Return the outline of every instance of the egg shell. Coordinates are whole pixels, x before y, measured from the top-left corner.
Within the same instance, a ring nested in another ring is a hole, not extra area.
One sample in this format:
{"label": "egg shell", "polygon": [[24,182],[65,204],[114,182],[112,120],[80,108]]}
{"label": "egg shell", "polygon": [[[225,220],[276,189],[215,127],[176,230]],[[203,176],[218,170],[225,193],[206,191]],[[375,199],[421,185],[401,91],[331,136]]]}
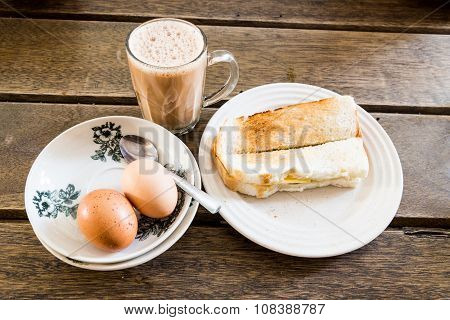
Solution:
{"label": "egg shell", "polygon": [[177,188],[173,179],[162,165],[150,159],[141,159],[131,162],[125,169],[121,180],[122,186],[122,190],[128,199],[138,211],[147,216],[154,218],[162,218],[166,217],[172,213],[176,207],[178,195]]}
{"label": "egg shell", "polygon": [[79,205],[77,211],[77,219],[79,228],[89,242],[95,246],[103,250],[112,252],[121,250],[129,246],[133,241],[137,234],[138,224],[136,215],[132,206],[126,197],[116,190],[106,189],[99,189],[90,192],[84,196]]}

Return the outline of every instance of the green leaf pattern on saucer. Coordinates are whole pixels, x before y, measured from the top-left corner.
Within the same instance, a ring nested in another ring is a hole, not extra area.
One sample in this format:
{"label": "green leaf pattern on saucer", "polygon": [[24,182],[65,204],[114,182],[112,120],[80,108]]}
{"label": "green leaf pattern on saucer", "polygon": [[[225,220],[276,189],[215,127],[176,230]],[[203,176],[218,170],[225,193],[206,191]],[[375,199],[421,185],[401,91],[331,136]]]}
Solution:
{"label": "green leaf pattern on saucer", "polygon": [[80,194],[80,190],[76,191],[73,184],[70,184],[64,189],[49,191],[36,191],[36,194],[33,198],[33,202],[37,210],[40,217],[56,218],[59,213],[63,213],[66,217],[70,216],[74,219],[76,219],[78,204],[74,204],[74,201],[78,198]]}
{"label": "green leaf pattern on saucer", "polygon": [[122,137],[121,126],[119,125],[116,126],[114,122],[107,122],[101,126],[93,127],[92,130],[94,131],[93,136],[93,142],[100,146],[91,157],[94,160],[99,160],[106,163],[106,156],[111,157],[113,161],[120,162],[123,157],[120,150],[119,146],[119,142]]}

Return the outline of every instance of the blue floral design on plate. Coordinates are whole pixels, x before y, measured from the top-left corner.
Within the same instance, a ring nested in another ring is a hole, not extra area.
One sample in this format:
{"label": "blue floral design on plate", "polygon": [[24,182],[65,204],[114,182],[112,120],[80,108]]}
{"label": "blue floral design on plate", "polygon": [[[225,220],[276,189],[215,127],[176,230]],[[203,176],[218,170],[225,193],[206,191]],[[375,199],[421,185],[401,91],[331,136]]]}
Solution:
{"label": "blue floral design on plate", "polygon": [[119,125],[116,126],[114,122],[107,122],[101,126],[93,127],[92,130],[94,131],[93,136],[93,142],[100,146],[91,157],[94,160],[99,160],[106,163],[106,156],[111,157],[113,161],[120,162],[123,157],[120,150],[119,143],[122,137],[121,126]]}
{"label": "blue floral design on plate", "polygon": [[37,210],[40,217],[56,218],[59,213],[64,213],[66,217],[70,216],[74,219],[76,219],[78,204],[74,204],[74,201],[78,198],[80,194],[80,190],[76,191],[73,184],[70,184],[64,189],[49,191],[36,191],[36,194],[33,198],[33,202]]}

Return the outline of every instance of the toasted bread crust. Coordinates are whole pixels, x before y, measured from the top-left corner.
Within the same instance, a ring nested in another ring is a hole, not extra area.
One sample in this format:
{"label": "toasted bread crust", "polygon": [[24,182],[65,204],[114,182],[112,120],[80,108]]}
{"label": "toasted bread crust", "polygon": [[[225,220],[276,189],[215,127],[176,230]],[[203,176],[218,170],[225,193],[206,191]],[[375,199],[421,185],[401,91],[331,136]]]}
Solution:
{"label": "toasted bread crust", "polygon": [[230,189],[234,191],[237,191],[240,181],[234,177],[229,174],[227,170],[222,163],[217,155],[216,151],[217,137],[216,137],[213,142],[211,148],[211,155],[215,165],[225,185]]}
{"label": "toasted bread crust", "polygon": [[235,123],[239,126],[240,134],[236,153],[252,153],[288,149],[314,145],[361,136],[355,103],[351,97],[333,97],[322,100],[283,107],[270,111],[261,112],[248,117],[238,117]]}
{"label": "toasted bread crust", "polygon": [[361,127],[359,121],[358,112],[359,111],[355,110],[356,127],[356,134],[355,136],[359,138],[362,138],[362,132]]}

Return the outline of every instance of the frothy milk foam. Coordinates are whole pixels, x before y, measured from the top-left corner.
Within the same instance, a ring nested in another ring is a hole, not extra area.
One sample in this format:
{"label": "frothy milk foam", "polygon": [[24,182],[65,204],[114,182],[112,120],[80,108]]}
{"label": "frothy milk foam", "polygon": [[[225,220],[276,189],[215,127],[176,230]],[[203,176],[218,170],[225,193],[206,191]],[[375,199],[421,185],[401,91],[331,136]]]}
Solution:
{"label": "frothy milk foam", "polygon": [[134,31],[131,35],[129,45],[132,53],[140,60],[151,65],[161,67],[174,67],[183,65],[192,61],[201,53],[204,45],[203,36],[197,28],[182,22],[166,20],[149,23]]}
{"label": "frothy milk foam", "polygon": [[202,33],[194,26],[185,22],[174,20],[161,20],[148,23],[139,27],[131,33],[128,44],[129,49],[136,58],[129,55],[128,59],[133,83],[144,117],[157,123],[174,132],[197,122],[199,117],[203,101],[203,92],[207,59],[206,50],[202,53],[205,44]]}

